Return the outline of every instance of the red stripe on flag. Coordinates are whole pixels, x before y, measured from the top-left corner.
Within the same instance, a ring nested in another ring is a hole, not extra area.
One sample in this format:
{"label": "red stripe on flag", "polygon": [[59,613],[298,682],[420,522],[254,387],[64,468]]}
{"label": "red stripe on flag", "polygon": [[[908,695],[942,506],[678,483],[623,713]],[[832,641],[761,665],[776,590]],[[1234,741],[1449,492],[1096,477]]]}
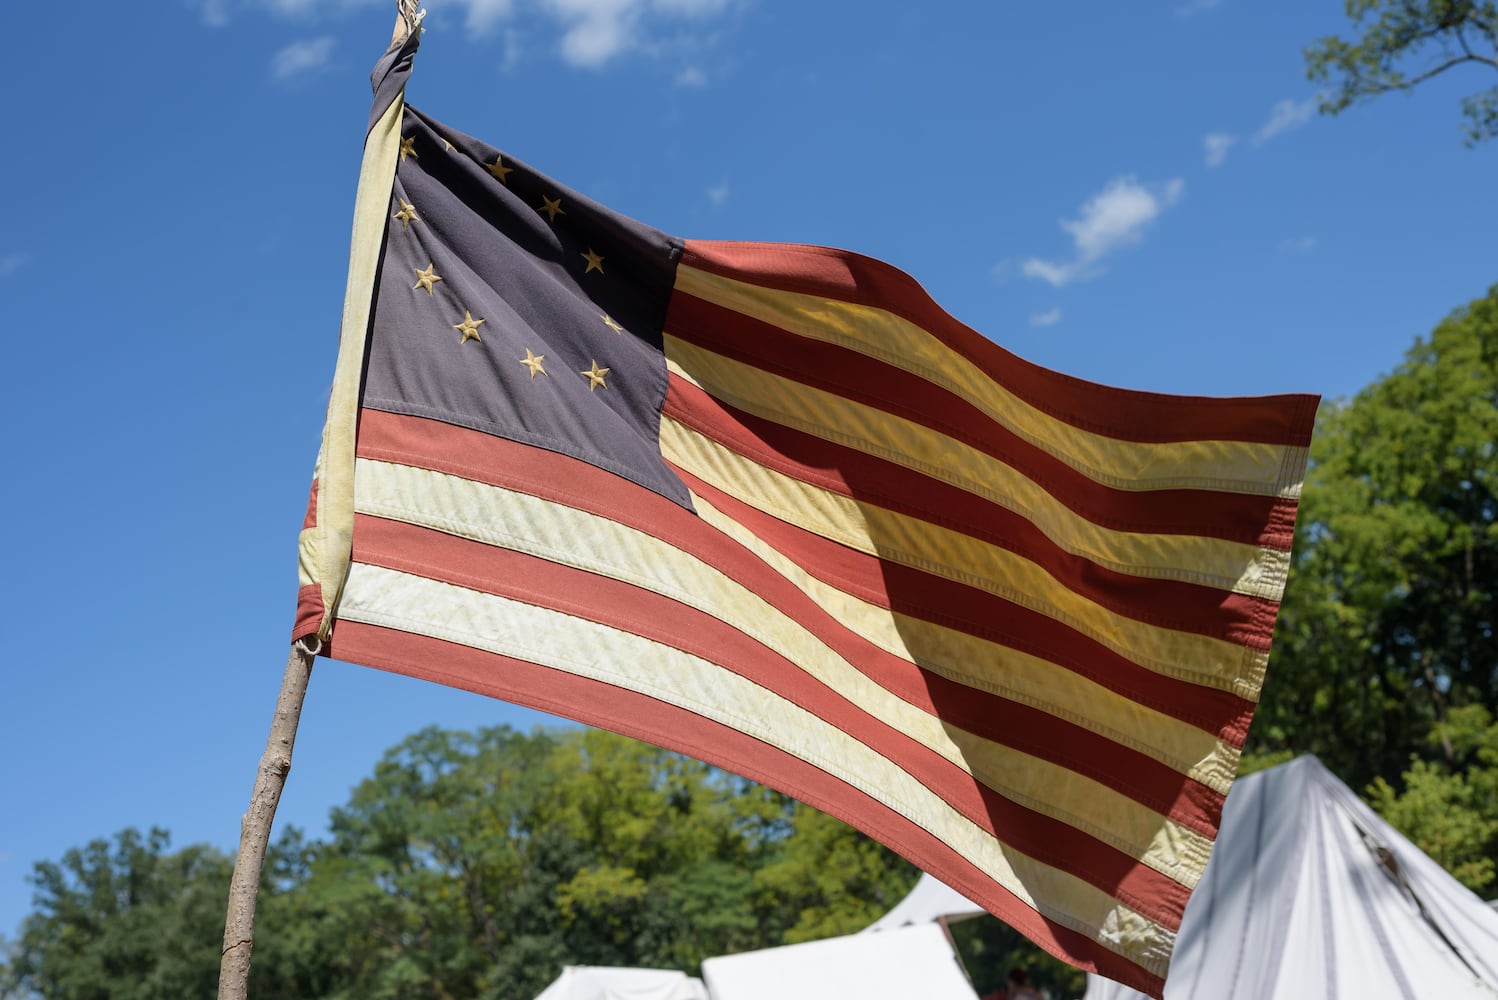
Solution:
{"label": "red stripe on flag", "polygon": [[357,663],[493,697],[610,730],[698,758],[777,789],[873,835],[970,898],[1061,959],[1160,996],[1164,980],[1069,928],[1046,919],[917,824],[835,777],[774,746],[657,699],[527,662],[409,633],[340,620],[327,653]]}
{"label": "red stripe on flag", "polygon": [[299,587],[292,636],[292,641],[316,634],[321,626],[325,608],[321,584],[315,583]]}
{"label": "red stripe on flag", "polygon": [[1026,557],[1067,587],[1115,613],[1160,626],[1211,636],[1265,650],[1269,648],[1275,602],[1204,585],[1121,573],[1064,550],[1026,518],[997,503],[887,461],[739,411],[720,402],[684,380],[672,378],[663,413],[748,460],[814,486],[979,539]]}
{"label": "red stripe on flag", "polygon": [[[737,361],[917,423],[966,444],[1021,472],[1067,507],[1099,525],[1121,531],[1200,535],[1289,550],[1296,502],[1275,497],[1202,489],[1121,490],[1099,483],[1016,434],[964,398],[917,375],[844,347],[794,335],[750,316],[677,292],[671,300],[666,329],[671,335]],[[786,453],[814,466],[825,442],[807,433],[781,437],[772,430],[777,424],[745,414],[745,423]],[[947,496],[926,498],[923,509],[942,513]],[[860,497],[864,486],[882,487],[878,478],[860,482]],[[832,470],[844,469],[841,457],[836,463],[822,462]],[[1289,510],[1290,521],[1275,516],[1281,507]]]}
{"label": "red stripe on flag", "polygon": [[1057,664],[1132,700],[1212,733],[1237,747],[1242,745],[1255,704],[1226,690],[1177,680],[1142,667],[1094,639],[1049,616],[980,589],[869,555],[774,518],[681,470],[676,470],[697,494],[822,581],[871,604],[1019,650]]}
{"label": "red stripe on flag", "polygon": [[[891,654],[843,626],[804,593],[736,543],[726,543],[722,534],[676,504],[588,463],[433,420],[364,409],[361,414],[360,457],[413,465],[515,490],[605,517],[645,532],[720,569],[726,575],[793,618],[881,686],[926,711],[963,719],[972,732],[1065,766],[1113,788],[1156,811],[1208,835],[1215,835],[1224,797],[1165,764],[1055,716],[981,690],[950,682]],[[1222,707],[1222,692],[1156,675],[1098,648],[1097,664],[1121,675],[1137,674],[1139,684],[1170,703]],[[1216,733],[1224,726],[1220,712],[1206,731]],[[1000,728],[995,720],[1015,723]]]}
{"label": "red stripe on flag", "polygon": [[912,277],[885,263],[847,251],[788,244],[686,241],[681,264],[752,284],[881,308],[920,326],[1037,409],[1077,427],[1126,440],[1157,443],[1202,440],[1227,440],[1307,447],[1317,401],[1315,396],[1284,395],[1244,399],[1171,396],[1112,388],[1061,374],[1020,359],[949,315],[937,305]]}
{"label": "red stripe on flag", "polygon": [[[313,583],[299,587],[293,625],[292,641],[316,634],[321,627],[325,609],[321,583]],[[317,522],[318,479],[314,478],[309,491],[309,498],[302,525],[304,531],[315,527]]]}
{"label": "red stripe on flag", "polygon": [[301,529],[305,530],[316,526],[317,503],[319,483],[314,477],[310,488],[308,504]]}
{"label": "red stripe on flag", "polygon": [[1189,894],[1186,887],[1075,827],[1007,799],[946,758],[860,708],[771,649],[714,616],[647,589],[515,551],[400,522],[362,515],[356,517],[354,560],[511,599],[638,635],[707,660],[782,696],[900,766],[986,832],[1039,861],[1074,874],[1174,931]]}

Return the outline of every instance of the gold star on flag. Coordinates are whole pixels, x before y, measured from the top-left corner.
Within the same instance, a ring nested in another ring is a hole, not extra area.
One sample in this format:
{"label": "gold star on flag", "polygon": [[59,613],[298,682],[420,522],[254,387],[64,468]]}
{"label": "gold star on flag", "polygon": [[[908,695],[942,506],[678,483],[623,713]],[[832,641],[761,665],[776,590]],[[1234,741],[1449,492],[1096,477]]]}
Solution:
{"label": "gold star on flag", "polygon": [[543,366],[544,355],[534,355],[531,350],[527,348],[525,358],[519,359],[520,363],[527,366],[530,370],[530,376],[533,381],[537,373],[549,376]]}
{"label": "gold star on flag", "polygon": [[492,163],[486,164],[486,167],[492,176],[507,184],[507,174],[514,169],[502,164],[502,157],[497,155],[496,160]]}
{"label": "gold star on flag", "polygon": [[467,309],[465,312],[465,317],[463,322],[452,327],[463,335],[461,343],[466,343],[470,338],[483,343],[478,333],[478,326],[484,323],[484,319],[475,320]]}
{"label": "gold star on flag", "polygon": [[455,148],[449,140],[443,139],[445,151],[451,151]]}
{"label": "gold star on flag", "polygon": [[399,211],[392,216],[402,222],[402,228],[405,229],[410,221],[418,221],[419,217],[411,204],[399,198],[401,207]]}
{"label": "gold star on flag", "polygon": [[591,361],[591,369],[579,372],[590,380],[590,393],[600,386],[607,389],[608,387],[605,382],[605,377],[612,369],[599,366],[595,359]]}
{"label": "gold star on flag", "polygon": [[434,272],[434,263],[430,263],[425,270],[413,268],[419,277],[416,284],[412,286],[414,290],[418,288],[425,288],[430,295],[434,294],[434,286],[435,282],[443,280],[442,276],[438,275]]}
{"label": "gold star on flag", "polygon": [[587,266],[585,269],[585,275],[596,269],[603,274],[602,262],[604,258],[598,254],[590,247],[586,253],[581,254],[587,262]]}
{"label": "gold star on flag", "polygon": [[602,314],[601,318],[606,325],[617,334],[624,332],[624,328],[608,314]]}
{"label": "gold star on flag", "polygon": [[401,139],[399,154],[401,163],[405,160],[408,155],[414,158],[420,158],[414,149],[414,136]]}
{"label": "gold star on flag", "polygon": [[557,215],[562,214],[566,214],[565,210],[561,208],[561,198],[550,199],[543,196],[543,205],[537,210],[548,215],[549,221],[554,222]]}

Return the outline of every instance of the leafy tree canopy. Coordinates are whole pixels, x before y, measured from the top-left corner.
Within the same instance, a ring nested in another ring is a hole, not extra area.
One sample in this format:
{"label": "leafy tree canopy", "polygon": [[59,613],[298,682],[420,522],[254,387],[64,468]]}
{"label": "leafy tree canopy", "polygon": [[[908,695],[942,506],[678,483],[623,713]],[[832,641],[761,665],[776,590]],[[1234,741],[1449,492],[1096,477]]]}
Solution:
{"label": "leafy tree canopy", "polygon": [[1440,742],[1433,751],[1426,738],[1453,707],[1471,704],[1498,711],[1498,479],[1498,293],[1498,289],[1456,312],[1412,348],[1399,368],[1346,402],[1325,405],[1318,421],[1297,530],[1294,562],[1281,613],[1263,704],[1253,730],[1253,751],[1314,752],[1354,787],[1399,774],[1410,753],[1447,755]]}
{"label": "leafy tree canopy", "polygon": [[1319,419],[1297,529],[1295,553],[1263,699],[1248,750],[1249,767],[1312,751],[1354,788],[1369,788],[1373,803],[1426,849],[1480,890],[1493,883],[1492,866],[1479,860],[1498,856],[1495,736],[1490,722],[1498,710],[1498,399],[1498,292],[1498,288],[1454,313],[1410,350],[1401,366],[1348,401],[1326,405]]}
{"label": "leafy tree canopy", "polygon": [[[1346,12],[1360,36],[1350,40],[1335,36],[1324,37],[1305,50],[1308,78],[1333,84],[1320,106],[1322,113],[1337,114],[1352,105],[1391,91],[1406,90],[1466,63],[1498,72],[1498,0],[1345,0]],[[1498,82],[1465,98],[1462,103],[1466,141],[1469,146],[1498,135]]]}
{"label": "leafy tree canopy", "polygon": [[[535,995],[568,964],[639,965],[695,971],[704,957],[860,930],[898,901],[916,880],[912,866],[846,826],[776,793],[687,758],[605,732],[578,729],[519,732],[499,727],[474,733],[423,730],[391,749],[333,816],[329,841],[309,844],[293,833],[275,845],[260,894],[250,995],[262,998],[521,998]],[[0,970],[0,989],[67,1000],[149,1000],[213,994],[231,861],[206,846],[170,852],[164,831],[143,835],[132,830],[36,866],[37,910],[25,921],[10,970]]]}
{"label": "leafy tree canopy", "polygon": [[[59,862],[38,862],[31,875],[36,909],[24,922],[21,936],[0,976],[0,996],[27,997],[37,995],[56,1000],[170,1000],[190,996],[211,996],[216,988],[225,901],[233,861],[215,849],[199,845],[168,853],[169,835],[159,828],[144,834],[130,828],[113,837],[67,851]],[[275,851],[271,866],[297,838],[293,832]],[[268,882],[264,891],[271,897],[276,889]]]}

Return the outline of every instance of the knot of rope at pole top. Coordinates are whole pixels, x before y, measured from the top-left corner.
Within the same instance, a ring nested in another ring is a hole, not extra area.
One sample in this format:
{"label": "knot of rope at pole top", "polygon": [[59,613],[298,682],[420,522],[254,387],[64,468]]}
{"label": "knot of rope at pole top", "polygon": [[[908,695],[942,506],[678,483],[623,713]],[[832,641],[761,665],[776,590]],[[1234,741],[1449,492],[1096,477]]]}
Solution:
{"label": "knot of rope at pole top", "polygon": [[427,12],[419,6],[418,0],[397,0],[398,13],[404,22],[407,34],[425,30],[421,26]]}

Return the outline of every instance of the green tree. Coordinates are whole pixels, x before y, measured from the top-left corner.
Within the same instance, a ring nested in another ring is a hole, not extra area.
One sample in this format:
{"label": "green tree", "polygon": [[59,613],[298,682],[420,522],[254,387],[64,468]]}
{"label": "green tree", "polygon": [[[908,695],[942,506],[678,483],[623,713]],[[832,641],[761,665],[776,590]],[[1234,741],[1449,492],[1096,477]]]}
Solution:
{"label": "green tree", "polygon": [[857,932],[879,918],[909,893],[919,874],[917,869],[881,845],[830,816],[786,798],[784,814],[790,830],[767,865],[754,874],[757,906],[788,944]]}
{"label": "green tree", "polygon": [[232,864],[220,852],[201,846],[167,854],[168,834],[157,828],[144,835],[131,828],[116,835],[113,841],[97,840],[80,849],[68,850],[59,863],[39,862],[30,877],[38,910],[24,921],[10,972],[17,986],[55,1000],[149,1000],[210,995],[215,990],[223,906]]}
{"label": "green tree", "polygon": [[1086,990],[1087,980],[1084,972],[1049,955],[1012,928],[989,914],[949,924],[948,931],[978,994],[984,996],[1004,989],[1009,971],[1014,968],[1024,969],[1031,984],[1055,997],[1081,997]]}
{"label": "green tree", "polygon": [[553,898],[557,880],[545,870],[547,858],[567,851],[535,823],[554,741],[545,732],[526,737],[508,730],[487,730],[476,735],[425,729],[390,750],[332,818],[332,841],[321,849],[294,904],[300,911],[292,926],[314,935],[299,946],[336,956],[323,989],[308,995],[332,997],[477,997],[495,995],[504,969],[554,965],[560,957]]}
{"label": "green tree", "polygon": [[793,801],[689,758],[599,730],[538,730],[527,735],[499,727],[470,734],[429,729],[390,750],[332,820],[332,841],[318,851],[302,891],[285,901],[301,914],[280,924],[288,935],[312,926],[324,940],[302,946],[315,953],[338,955],[330,987],[309,997],[511,997],[536,994],[567,964],[637,965],[695,970],[704,957],[856,929],[871,921],[910,886],[915,870],[855,831]]}
{"label": "green tree", "polygon": [[[1361,35],[1351,40],[1327,35],[1305,50],[1309,79],[1332,83],[1332,89],[1322,98],[1320,111],[1336,115],[1350,106],[1389,92],[1407,90],[1465,63],[1498,70],[1498,0],[1345,0],[1347,15]],[[1462,104],[1466,141],[1469,146],[1498,134],[1498,84],[1464,98]]]}
{"label": "green tree", "polygon": [[[655,966],[695,972],[703,958],[860,929],[899,899],[915,879],[915,869],[852,829],[775,792],[679,755],[609,733],[582,729],[537,730],[527,735],[501,728],[466,733],[427,729],[390,749],[332,818],[329,842],[308,844],[293,830],[272,846],[260,890],[251,994],[269,1000],[522,997],[536,994],[568,964]],[[36,866],[37,911],[28,918],[0,988],[16,996],[117,1000],[212,995],[231,860],[206,846],[170,852],[166,833],[126,831],[112,842],[99,841]]]}
{"label": "green tree", "polygon": [[[133,828],[65,852],[59,862],[37,862],[29,879],[34,887],[34,912],[25,919],[6,965],[0,966],[0,997],[44,997],[50,1000],[160,1000],[213,995],[217,982],[225,902],[232,866],[231,858],[204,844],[169,852],[169,835],[155,827],[146,835]],[[299,833],[292,829],[273,846],[268,858],[266,882],[262,886],[262,924],[275,931],[281,895],[291,887],[304,849]],[[273,948],[264,954],[257,948],[254,996],[270,998],[302,996],[303,972]]]}
{"label": "green tree", "polygon": [[1483,765],[1475,754],[1461,755],[1446,732],[1453,710],[1469,705],[1498,711],[1498,644],[1493,641],[1498,600],[1498,294],[1498,288],[1442,321],[1428,339],[1419,340],[1398,368],[1345,403],[1325,406],[1318,423],[1297,531],[1295,554],[1260,712],[1251,735],[1250,756],[1312,751],[1356,788],[1380,778],[1397,784],[1413,753],[1458,773]]}
{"label": "green tree", "polygon": [[29,990],[24,990],[18,980],[14,965],[14,961],[18,946],[4,936],[0,934],[0,1000],[24,1000],[33,995]]}
{"label": "green tree", "polygon": [[1498,725],[1489,711],[1478,704],[1455,708],[1432,735],[1441,746],[1453,749],[1453,760],[1414,758],[1402,778],[1403,792],[1379,777],[1370,790],[1372,803],[1381,814],[1425,852],[1475,892],[1491,894],[1498,886],[1498,789]]}
{"label": "green tree", "polygon": [[25,920],[8,970],[12,989],[53,998],[151,1000],[211,993],[216,985],[221,915],[231,864],[222,854],[202,845],[167,854],[168,835],[158,828],[144,834],[129,828],[110,841],[97,840],[80,849],[68,850],[59,863],[39,862],[30,877],[38,910]]}

